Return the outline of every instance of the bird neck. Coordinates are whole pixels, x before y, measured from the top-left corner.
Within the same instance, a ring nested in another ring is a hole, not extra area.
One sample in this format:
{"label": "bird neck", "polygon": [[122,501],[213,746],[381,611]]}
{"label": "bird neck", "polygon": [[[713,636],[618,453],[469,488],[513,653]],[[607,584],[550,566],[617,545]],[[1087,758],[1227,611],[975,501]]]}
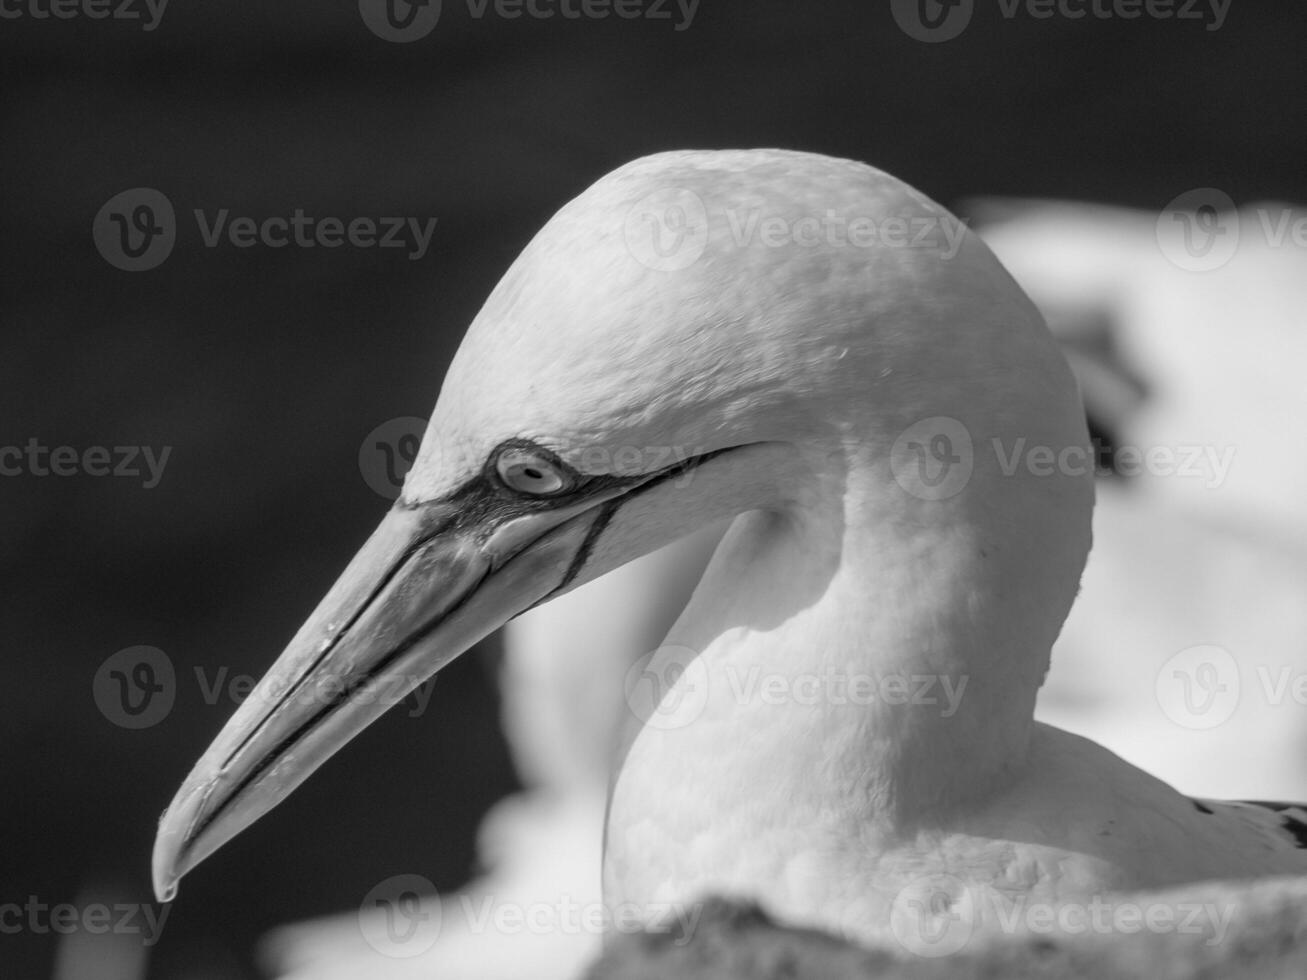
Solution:
{"label": "bird neck", "polygon": [[618,780],[642,770],[655,783],[697,783],[692,792],[718,798],[720,813],[735,804],[755,813],[788,813],[804,820],[834,814],[897,834],[996,791],[1022,770],[1031,738],[1035,697],[1047,669],[1049,651],[1074,596],[1088,548],[1092,485],[1085,480],[1004,471],[998,451],[976,445],[973,471],[964,490],[944,500],[920,499],[896,481],[888,445],[869,452],[816,453],[812,474],[782,507],[741,515],[722,543],[691,602],[642,676],[669,681],[658,715],[628,735]]}

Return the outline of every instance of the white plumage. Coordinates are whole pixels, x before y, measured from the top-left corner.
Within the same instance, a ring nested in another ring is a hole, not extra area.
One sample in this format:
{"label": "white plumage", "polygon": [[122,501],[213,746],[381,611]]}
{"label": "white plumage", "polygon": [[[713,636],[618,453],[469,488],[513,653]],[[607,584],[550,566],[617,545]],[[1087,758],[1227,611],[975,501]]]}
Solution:
{"label": "white plumage", "polygon": [[[955,883],[939,915],[991,894],[1059,904],[1128,889],[1307,870],[1295,814],[1197,804],[1091,742],[1033,722],[1034,701],[1089,552],[1093,471],[1004,464],[1015,446],[1037,447],[1056,460],[1085,458],[1087,436],[1075,382],[1037,312],[985,246],[938,206],[893,178],[858,163],[783,151],[659,154],[614,171],[557,214],[502,279],[459,348],[401,502],[187,781],[161,827],[155,868],[160,890],[287,793],[377,711],[345,697],[323,705],[298,696],[307,678],[343,665],[363,680],[411,669],[416,682],[515,612],[704,526],[735,517],[688,606],[642,674],[654,695],[634,702],[614,763],[605,834],[604,897],[657,926],[712,893],[753,896],[786,922],[822,926],[873,945],[899,942],[892,919],[903,894],[940,875]],[[873,231],[869,245],[808,235],[828,217]],[[633,448],[646,465],[621,473],[599,464]],[[740,237],[753,220],[780,233]],[[1002,923],[982,915],[975,926],[992,934]]]}

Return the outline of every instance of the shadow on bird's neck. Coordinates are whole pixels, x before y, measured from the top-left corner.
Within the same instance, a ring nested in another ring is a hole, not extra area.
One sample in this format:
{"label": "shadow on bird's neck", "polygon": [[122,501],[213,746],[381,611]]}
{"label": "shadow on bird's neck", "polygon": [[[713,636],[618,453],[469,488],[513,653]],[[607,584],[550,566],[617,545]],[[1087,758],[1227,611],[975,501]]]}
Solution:
{"label": "shadow on bird's neck", "polygon": [[656,685],[657,711],[630,727],[622,744],[620,771],[645,770],[652,778],[698,782],[703,793],[750,809],[818,819],[833,814],[898,833],[922,826],[1001,788],[1022,771],[1031,737],[1035,696],[1047,670],[1049,652],[1074,597],[1089,546],[1093,474],[1076,466],[1086,436],[1076,412],[1026,413],[1016,425],[1009,407],[987,413],[959,405],[953,414],[896,421],[854,445],[805,447],[806,479],[773,509],[742,514],[728,532],[683,615],[640,675]]}

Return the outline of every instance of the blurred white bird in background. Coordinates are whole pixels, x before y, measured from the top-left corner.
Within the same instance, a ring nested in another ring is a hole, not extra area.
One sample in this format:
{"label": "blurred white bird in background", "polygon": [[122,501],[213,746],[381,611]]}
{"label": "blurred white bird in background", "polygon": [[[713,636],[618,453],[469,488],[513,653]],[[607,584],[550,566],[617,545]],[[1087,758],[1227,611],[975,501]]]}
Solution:
{"label": "blurred white bird in background", "polygon": [[[528,775],[533,771],[540,773],[543,781],[552,781],[560,787],[565,787],[565,793],[574,800],[584,804],[573,810],[564,805],[562,809],[555,809],[553,804],[543,810],[536,808],[518,808],[518,815],[506,815],[501,810],[491,818],[491,824],[494,828],[488,839],[491,862],[500,857],[499,865],[491,871],[489,881],[473,887],[488,886],[502,895],[511,887],[506,884],[511,881],[523,883],[531,890],[536,889],[532,882],[539,882],[542,878],[554,884],[549,887],[557,886],[557,869],[540,877],[522,872],[516,867],[510,871],[505,861],[511,856],[527,856],[529,860],[540,861],[542,857],[536,853],[541,845],[534,847],[526,841],[532,840],[532,831],[528,831],[529,824],[519,817],[523,814],[535,810],[538,815],[552,810],[554,814],[566,813],[565,822],[567,826],[579,828],[587,823],[586,813],[594,813],[600,805],[588,790],[593,787],[586,774],[596,770],[587,759],[591,758],[604,759],[604,752],[590,754],[580,753],[574,762],[562,763],[547,758],[541,759],[541,754],[548,758],[548,750],[541,753],[532,753],[537,758],[519,757],[524,770]],[[621,688],[620,682],[621,670],[604,670],[610,679],[603,683],[614,683],[610,689],[610,700],[599,697],[593,703],[593,715],[587,720],[575,720],[566,709],[545,711],[535,720],[520,716],[518,712],[514,712],[515,721],[507,725],[511,732],[516,727],[521,733],[534,732],[554,732],[554,744],[561,750],[569,746],[574,750],[579,733],[589,733],[582,736],[583,741],[598,734],[603,737],[605,730],[610,730],[614,716],[620,716],[620,711],[613,712],[613,703],[620,704]],[[1128,546],[1119,550],[1120,560],[1124,565],[1124,571],[1120,574],[1128,574],[1132,595],[1138,597],[1140,593],[1133,577],[1138,571],[1137,562],[1129,561]],[[1117,643],[1116,652],[1120,652],[1120,638],[1121,624],[1114,617],[1101,622],[1096,621],[1100,632],[1107,630],[1107,623],[1117,623],[1106,638],[1108,644]],[[1277,499],[1275,494],[1264,494],[1258,497],[1253,486],[1240,486],[1240,499],[1257,500],[1264,503],[1269,503]],[[1133,519],[1134,514],[1124,514],[1120,541],[1125,545],[1134,540],[1130,532],[1133,526],[1127,522]],[[568,698],[570,691],[583,690],[585,685],[579,687],[570,683],[558,683],[552,686],[560,698]],[[692,560],[686,559],[684,580],[697,579],[696,563],[702,561],[702,554]],[[1165,615],[1158,611],[1158,629],[1163,636],[1163,642],[1170,642],[1170,630]],[[589,856],[585,855],[583,847],[578,850],[579,861],[566,863],[580,869],[580,862],[587,861],[597,862],[597,851],[593,852]],[[1113,540],[1111,527],[1100,529],[1100,540],[1109,543]],[[1094,582],[1093,563],[1086,575],[1086,593],[1089,593]],[[1196,643],[1217,643],[1221,637],[1208,635],[1194,641]],[[1163,580],[1170,581],[1170,567],[1158,568],[1157,573]],[[1186,438],[1184,444],[1192,443],[1197,429],[1183,429]],[[288,954],[286,961],[292,965],[307,963],[308,957],[297,960]],[[294,946],[295,933],[289,933],[284,936],[286,942],[281,946]],[[467,963],[486,964],[485,954],[467,961]],[[1131,431],[1123,418],[1124,442],[1128,442]],[[1158,429],[1153,431],[1153,442],[1144,444],[1163,444],[1158,442],[1158,434],[1166,430]],[[492,936],[480,937],[490,943],[502,941],[502,937]],[[549,742],[526,740],[531,742],[531,747],[545,747]],[[1185,540],[1184,528],[1179,528],[1175,535],[1176,540]],[[1153,381],[1149,376],[1149,371],[1140,371],[1150,388]],[[1068,624],[1068,633],[1063,645],[1073,638],[1073,626]],[[1154,681],[1162,664],[1158,664],[1149,681]],[[521,677],[531,677],[531,668],[524,668]],[[545,827],[553,817],[545,817],[538,826]],[[1293,557],[1286,555],[1286,567],[1293,565]],[[1164,651],[1168,657],[1176,650],[1173,645]],[[427,960],[427,973],[435,963],[435,959]],[[1151,520],[1144,520],[1139,527],[1151,527]],[[523,962],[519,955],[514,957],[514,962],[520,967]],[[1152,695],[1154,687],[1152,682],[1144,688]],[[1125,751],[1128,758],[1138,760],[1138,756]],[[1159,602],[1152,608],[1161,609],[1165,604]],[[672,574],[673,581],[683,577],[679,574]],[[505,702],[511,706],[513,700],[509,695]],[[582,613],[582,621],[587,621],[589,614]],[[1097,658],[1098,665],[1105,662],[1101,656]],[[1184,789],[1193,789],[1192,785],[1182,784]],[[1216,616],[1216,625],[1212,629],[1219,627],[1219,615]],[[587,834],[584,838],[597,841],[597,836],[593,838]],[[536,840],[553,839],[551,834],[548,839],[537,836]],[[1086,663],[1090,658],[1092,653],[1086,653]],[[311,939],[313,934],[300,934]],[[1114,581],[1114,576],[1109,575],[1107,580]],[[1189,627],[1193,626],[1192,617],[1188,622]],[[491,972],[477,974],[490,976]],[[518,847],[518,843],[525,843],[524,847]],[[460,973],[460,975],[473,975],[473,973]],[[1141,426],[1140,431],[1150,431]],[[1079,685],[1069,685],[1076,690]],[[1182,645],[1193,645],[1186,642],[1182,641]],[[1247,751],[1247,743],[1244,743],[1244,751]],[[313,976],[321,976],[324,974],[319,972]],[[635,586],[635,592],[639,593],[640,589]],[[654,618],[661,614],[654,612]],[[1173,720],[1170,727],[1175,728]],[[1189,738],[1186,731],[1183,736]],[[1018,276],[1022,275],[1018,268]],[[1111,519],[1114,525],[1116,519]],[[1104,601],[1110,606],[1111,602]]]}
{"label": "blurred white bird in background", "polygon": [[1237,249],[1218,267],[1195,272],[1174,261],[1164,233],[1177,216],[1062,202],[982,201],[973,205],[982,235],[1038,305],[1072,357],[1091,416],[1103,422],[1121,448],[1171,450],[1174,458],[1128,479],[1101,481],[1094,521],[1095,541],[1079,595],[1057,644],[1037,712],[1042,719],[1100,742],[1139,766],[1195,796],[1307,799],[1307,715],[1302,679],[1307,677],[1307,458],[1299,430],[1307,416],[1307,250],[1276,243],[1261,231],[1294,209],[1267,203],[1220,215],[1227,235],[1240,231]]}

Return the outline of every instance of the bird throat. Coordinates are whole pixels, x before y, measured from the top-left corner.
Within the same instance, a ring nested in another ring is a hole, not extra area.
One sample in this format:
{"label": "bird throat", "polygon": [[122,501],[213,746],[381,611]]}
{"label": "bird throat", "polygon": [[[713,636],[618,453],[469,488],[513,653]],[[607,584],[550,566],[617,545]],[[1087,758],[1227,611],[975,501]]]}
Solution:
{"label": "bird throat", "polygon": [[[1020,777],[1033,727],[1034,698],[1047,667],[1049,650],[1073,595],[1085,554],[1079,546],[1040,561],[1041,522],[1058,520],[1058,508],[1031,507],[1020,486],[1004,487],[996,505],[907,503],[883,487],[883,472],[805,493],[803,506],[740,515],[666,642],[627,675],[626,694],[631,716],[612,779],[604,861],[606,900],[641,904],[688,900],[705,893],[778,895],[777,906],[813,911],[859,866],[925,832],[946,831],[951,820]],[[1019,515],[1034,527],[1023,539],[1002,532]]]}

